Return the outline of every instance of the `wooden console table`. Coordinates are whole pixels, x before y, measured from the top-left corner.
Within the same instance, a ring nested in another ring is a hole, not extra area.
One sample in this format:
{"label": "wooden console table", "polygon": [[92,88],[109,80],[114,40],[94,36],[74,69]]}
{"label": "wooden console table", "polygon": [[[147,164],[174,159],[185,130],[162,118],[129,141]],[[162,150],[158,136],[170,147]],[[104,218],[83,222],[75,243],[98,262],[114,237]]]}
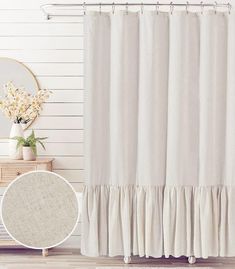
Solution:
{"label": "wooden console table", "polygon": [[[0,158],[0,188],[5,187],[18,176],[31,171],[40,170],[52,171],[52,165],[53,159],[51,158],[39,158],[34,161],[15,160],[7,159]],[[20,245],[9,237],[2,224],[0,224],[0,246],[15,246]],[[43,257],[48,255],[48,250],[43,248],[42,253]]]}

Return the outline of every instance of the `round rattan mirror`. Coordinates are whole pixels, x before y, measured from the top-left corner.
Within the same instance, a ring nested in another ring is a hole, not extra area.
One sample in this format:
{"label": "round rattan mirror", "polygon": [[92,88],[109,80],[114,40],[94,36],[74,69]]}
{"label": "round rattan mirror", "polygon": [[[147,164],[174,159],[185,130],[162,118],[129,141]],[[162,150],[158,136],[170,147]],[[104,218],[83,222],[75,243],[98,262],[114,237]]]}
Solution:
{"label": "round rattan mirror", "polygon": [[[21,87],[25,88],[25,90],[31,94],[35,94],[39,89],[38,83],[35,77],[31,71],[23,64],[16,60],[8,58],[1,58],[0,56],[0,98],[4,96],[5,94],[4,89],[4,85],[6,85],[6,83],[11,82],[17,87]],[[9,137],[10,130],[12,125],[12,123],[0,110],[0,138],[5,138]],[[31,121],[30,125],[33,122]]]}

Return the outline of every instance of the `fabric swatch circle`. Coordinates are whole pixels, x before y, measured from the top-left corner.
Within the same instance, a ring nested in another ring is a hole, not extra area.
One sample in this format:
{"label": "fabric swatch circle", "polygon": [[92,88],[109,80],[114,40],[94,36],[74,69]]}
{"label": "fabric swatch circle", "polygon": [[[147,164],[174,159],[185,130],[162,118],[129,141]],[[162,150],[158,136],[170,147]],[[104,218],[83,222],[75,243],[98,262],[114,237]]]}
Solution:
{"label": "fabric swatch circle", "polygon": [[30,248],[41,249],[50,248],[58,245],[65,241],[72,233],[76,226],[78,218],[78,204],[75,192],[70,184],[63,178],[55,173],[44,171],[35,171],[24,174],[13,181],[6,190],[3,196],[1,210],[3,225],[11,237],[20,244]]}

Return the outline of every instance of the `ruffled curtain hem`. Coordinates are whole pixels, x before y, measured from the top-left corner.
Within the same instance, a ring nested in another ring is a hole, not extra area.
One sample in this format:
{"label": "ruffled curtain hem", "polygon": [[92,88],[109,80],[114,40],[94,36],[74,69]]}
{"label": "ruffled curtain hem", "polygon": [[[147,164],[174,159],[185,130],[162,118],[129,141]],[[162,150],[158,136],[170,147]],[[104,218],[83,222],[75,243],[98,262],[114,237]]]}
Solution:
{"label": "ruffled curtain hem", "polygon": [[82,226],[82,240],[81,251],[83,255],[90,256],[100,256],[105,255],[112,256],[123,255],[128,256],[133,255],[157,257],[169,257],[170,255],[176,257],[193,255],[196,257],[206,258],[209,256],[235,256],[235,186],[172,186],[106,186],[86,186],[83,193]]}

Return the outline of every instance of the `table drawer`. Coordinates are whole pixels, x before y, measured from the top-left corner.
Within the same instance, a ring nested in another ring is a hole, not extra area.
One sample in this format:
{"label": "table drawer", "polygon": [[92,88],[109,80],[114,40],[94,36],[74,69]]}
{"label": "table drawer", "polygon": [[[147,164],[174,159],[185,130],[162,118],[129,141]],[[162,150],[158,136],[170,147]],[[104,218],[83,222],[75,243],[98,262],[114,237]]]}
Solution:
{"label": "table drawer", "polygon": [[19,166],[9,167],[11,166],[6,167],[2,167],[1,170],[1,177],[0,184],[5,182],[8,183],[16,178],[16,177],[21,175],[30,171],[32,171],[36,170],[36,166],[34,165],[26,165],[28,166],[22,165],[17,165]]}

